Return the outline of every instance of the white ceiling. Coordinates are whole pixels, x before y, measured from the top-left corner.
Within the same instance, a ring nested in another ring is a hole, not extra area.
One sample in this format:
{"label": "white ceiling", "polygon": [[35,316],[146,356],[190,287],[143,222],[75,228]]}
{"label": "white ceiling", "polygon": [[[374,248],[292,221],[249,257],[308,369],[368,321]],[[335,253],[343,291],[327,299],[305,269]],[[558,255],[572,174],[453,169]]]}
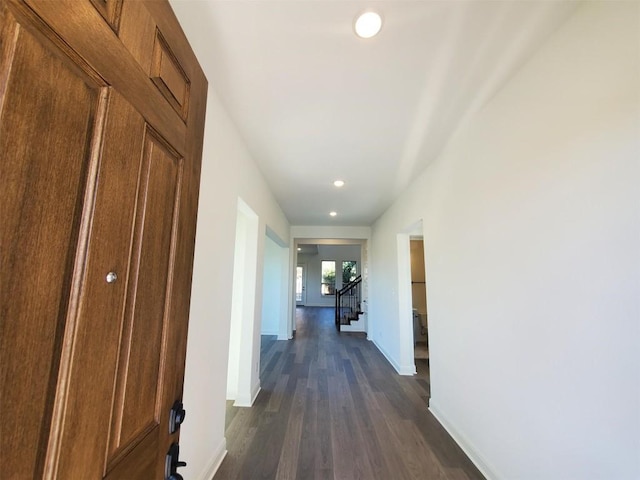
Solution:
{"label": "white ceiling", "polygon": [[[170,1],[207,74],[292,225],[370,225],[412,180],[433,161],[464,117],[481,107],[571,13],[578,3],[572,1],[400,0],[373,1],[321,0],[174,0]],[[351,26],[356,15],[366,9],[374,9],[383,15],[383,28],[379,36],[366,40],[356,37]],[[331,183],[340,177],[347,185],[337,190]],[[333,209],[339,214],[332,218],[327,214]]]}

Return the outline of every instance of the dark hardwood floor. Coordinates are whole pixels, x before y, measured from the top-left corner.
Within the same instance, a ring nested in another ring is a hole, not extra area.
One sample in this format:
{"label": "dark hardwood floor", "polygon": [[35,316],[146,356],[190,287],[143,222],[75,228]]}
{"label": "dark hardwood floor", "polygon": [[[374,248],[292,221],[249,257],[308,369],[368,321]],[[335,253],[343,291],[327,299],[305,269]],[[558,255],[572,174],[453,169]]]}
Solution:
{"label": "dark hardwood floor", "polygon": [[297,308],[297,329],[294,341],[278,341],[273,337],[263,337],[261,356],[261,392],[252,408],[236,408],[228,401],[226,434],[228,453],[214,479],[219,480],[293,479],[390,480],[418,479],[423,480],[466,480],[485,479],[427,409],[430,388],[427,360],[418,364],[419,375],[411,377],[399,376],[374,345],[361,334],[337,333],[334,325],[332,308]]}

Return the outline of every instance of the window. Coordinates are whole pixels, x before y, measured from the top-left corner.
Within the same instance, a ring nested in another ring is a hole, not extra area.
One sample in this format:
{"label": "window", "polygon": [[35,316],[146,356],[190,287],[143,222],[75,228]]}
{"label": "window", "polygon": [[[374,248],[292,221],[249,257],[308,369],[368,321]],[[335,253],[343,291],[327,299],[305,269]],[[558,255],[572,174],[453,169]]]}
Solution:
{"label": "window", "polygon": [[342,284],[343,286],[355,280],[357,276],[357,270],[356,261],[342,261]]}
{"label": "window", "polygon": [[296,269],[296,302],[302,302],[303,300],[304,281],[303,277],[304,271],[304,267],[299,265],[298,265]]}
{"label": "window", "polygon": [[324,295],[335,295],[335,282],[336,276],[335,265],[335,261],[322,261],[321,266],[322,275],[321,294]]}

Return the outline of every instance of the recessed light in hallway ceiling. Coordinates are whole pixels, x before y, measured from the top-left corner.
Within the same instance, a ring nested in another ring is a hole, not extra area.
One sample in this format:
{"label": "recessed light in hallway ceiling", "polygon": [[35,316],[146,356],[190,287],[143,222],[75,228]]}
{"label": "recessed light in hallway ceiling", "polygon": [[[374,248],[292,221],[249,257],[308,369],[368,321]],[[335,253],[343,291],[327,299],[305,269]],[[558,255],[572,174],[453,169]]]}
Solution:
{"label": "recessed light in hallway ceiling", "polygon": [[344,186],[345,182],[342,180],[336,180],[333,182],[334,186],[339,188],[343,186]]}
{"label": "recessed light in hallway ceiling", "polygon": [[371,11],[366,11],[357,17],[354,24],[354,30],[359,37],[367,39],[372,37],[379,33],[382,26],[382,19],[379,13]]}
{"label": "recessed light in hallway ceiling", "polygon": [[330,211],[330,216],[334,217],[337,216],[337,212],[333,211],[331,213]]}

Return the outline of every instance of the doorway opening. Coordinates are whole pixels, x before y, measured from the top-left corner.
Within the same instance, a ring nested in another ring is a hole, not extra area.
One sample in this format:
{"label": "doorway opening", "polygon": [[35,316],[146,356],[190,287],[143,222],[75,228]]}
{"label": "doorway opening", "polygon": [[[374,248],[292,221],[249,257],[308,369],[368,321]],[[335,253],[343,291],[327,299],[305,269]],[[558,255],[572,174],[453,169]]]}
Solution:
{"label": "doorway opening", "polygon": [[265,228],[263,256],[262,307],[260,332],[262,336],[274,336],[279,340],[289,340],[288,325],[289,273],[289,247],[278,235],[278,234],[267,225]]}
{"label": "doorway opening", "polygon": [[229,355],[227,385],[227,399],[235,401],[235,406],[250,407],[261,388],[258,375],[259,359],[259,332],[256,336],[255,315],[258,242],[259,220],[257,214],[242,200],[238,199],[234,261],[231,316],[229,344]]}
{"label": "doorway opening", "polygon": [[422,237],[414,236],[410,236],[411,285],[412,311],[414,346],[414,357],[416,364],[416,368],[419,374],[421,367],[428,370],[429,355],[428,344],[428,326],[426,277],[424,247],[424,241]]}
{"label": "doorway opening", "polygon": [[335,315],[337,293],[358,277],[362,276],[362,283],[360,301],[358,308],[358,314],[350,323],[340,326],[340,331],[359,332],[367,332],[367,287],[368,283],[367,264],[367,239],[327,238],[306,237],[302,238],[293,238],[292,273],[292,301],[293,309],[291,317],[292,332],[296,330],[296,311],[301,309],[296,307],[328,307],[333,309]]}
{"label": "doorway opening", "polygon": [[429,373],[429,343],[426,286],[426,272],[422,221],[420,220],[397,235],[398,269],[398,291],[400,354],[399,373],[403,375],[415,375],[424,376],[428,381]]}

